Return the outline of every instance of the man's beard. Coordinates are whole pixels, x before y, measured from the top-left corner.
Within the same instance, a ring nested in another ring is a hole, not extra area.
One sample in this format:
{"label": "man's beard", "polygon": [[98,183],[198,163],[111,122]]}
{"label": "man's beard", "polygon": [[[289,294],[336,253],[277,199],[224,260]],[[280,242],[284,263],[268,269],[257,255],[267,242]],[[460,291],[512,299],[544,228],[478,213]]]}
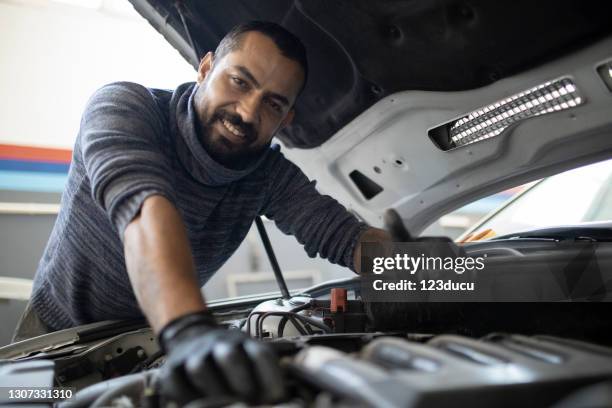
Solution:
{"label": "man's beard", "polygon": [[[259,158],[265,150],[269,147],[269,143],[263,146],[250,146],[258,137],[257,133],[252,124],[244,122],[239,115],[232,114],[221,109],[219,109],[203,124],[199,126],[201,142],[208,154],[217,162],[229,168],[236,169],[243,169],[247,167]],[[226,120],[244,134],[245,140],[243,146],[237,146],[223,136],[218,134],[217,140],[213,140],[213,126],[217,121],[223,126],[222,120]]]}

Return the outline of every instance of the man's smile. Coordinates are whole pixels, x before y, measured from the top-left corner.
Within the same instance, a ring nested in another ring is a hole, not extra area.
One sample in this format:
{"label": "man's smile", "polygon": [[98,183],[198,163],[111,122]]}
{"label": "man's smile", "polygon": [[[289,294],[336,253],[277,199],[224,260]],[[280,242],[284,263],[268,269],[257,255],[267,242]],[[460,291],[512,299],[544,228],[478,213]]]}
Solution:
{"label": "man's smile", "polygon": [[216,121],[217,127],[222,137],[227,139],[234,144],[245,144],[249,142],[249,138],[246,137],[245,131],[234,125],[226,119],[221,118]]}
{"label": "man's smile", "polygon": [[224,126],[233,134],[243,139],[245,135],[243,131],[242,131],[238,128],[230,123],[228,120],[224,119],[220,120]]}

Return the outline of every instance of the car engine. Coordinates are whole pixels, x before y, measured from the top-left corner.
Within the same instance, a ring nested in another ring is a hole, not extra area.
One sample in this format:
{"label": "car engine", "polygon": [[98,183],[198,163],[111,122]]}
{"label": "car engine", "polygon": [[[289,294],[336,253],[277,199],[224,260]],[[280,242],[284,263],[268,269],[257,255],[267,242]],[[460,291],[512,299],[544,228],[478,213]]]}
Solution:
{"label": "car engine", "polygon": [[[341,287],[326,287],[286,299],[273,298],[242,308],[220,306],[214,311],[217,317],[229,330],[242,330],[270,344],[280,357],[286,380],[286,398],[275,406],[292,407],[317,406],[436,407],[475,406],[514,407],[519,406],[610,406],[612,385],[612,349],[585,340],[604,326],[601,314],[590,303],[544,304],[390,304],[368,305],[355,297],[356,288],[354,279]],[[0,356],[4,359],[0,369],[0,386],[68,387],[75,390],[73,397],[60,403],[60,407],[144,406],[157,407],[167,406],[156,392],[156,374],[164,359],[153,334],[144,322],[116,322],[50,334],[49,346],[41,349],[34,339],[4,347]],[[231,400],[212,400],[203,396],[201,400],[190,402],[189,407],[226,406],[243,402]],[[528,313],[541,313],[540,326],[519,326]],[[385,314],[384,329],[377,327],[376,313]],[[497,331],[504,327],[519,330],[523,335]],[[405,325],[410,321],[424,330],[414,331]],[[607,345],[608,335],[602,332],[598,340]],[[494,314],[498,321],[487,321],[483,316]],[[568,339],[564,334],[569,331],[580,339]],[[562,321],[577,322],[574,326],[563,325]],[[558,319],[559,325],[550,325],[550,319]]]}

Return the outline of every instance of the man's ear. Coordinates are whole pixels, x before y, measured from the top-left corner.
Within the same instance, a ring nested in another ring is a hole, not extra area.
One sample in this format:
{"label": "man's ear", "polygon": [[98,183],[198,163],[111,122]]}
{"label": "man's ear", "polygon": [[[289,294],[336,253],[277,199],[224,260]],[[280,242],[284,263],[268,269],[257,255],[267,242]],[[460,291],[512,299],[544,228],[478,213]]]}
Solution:
{"label": "man's ear", "polygon": [[285,117],[282,121],[279,127],[279,131],[288,126],[291,124],[294,118],[295,114],[295,109],[293,108],[291,108]]}
{"label": "man's ear", "polygon": [[198,70],[197,81],[198,85],[202,83],[212,68],[213,60],[214,55],[212,51],[210,51],[201,59]]}

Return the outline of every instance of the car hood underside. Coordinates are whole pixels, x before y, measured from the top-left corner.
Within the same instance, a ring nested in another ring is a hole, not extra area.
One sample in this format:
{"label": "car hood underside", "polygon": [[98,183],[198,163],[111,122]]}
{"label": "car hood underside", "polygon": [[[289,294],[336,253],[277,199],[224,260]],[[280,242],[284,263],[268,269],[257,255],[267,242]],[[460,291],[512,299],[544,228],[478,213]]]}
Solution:
{"label": "car hood underside", "polygon": [[[346,1],[234,0],[212,1],[130,0],[133,5],[195,68],[204,52],[214,49],[225,33],[237,23],[255,19],[275,21],[289,28],[302,39],[308,50],[310,73],[308,83],[296,106],[296,116],[292,125],[276,135],[286,148],[285,155],[301,167],[323,193],[330,194],[371,225],[380,226],[385,209],[395,208],[415,235],[440,216],[486,195],[612,156],[611,84],[606,85],[608,67],[612,67],[612,26],[607,19],[612,10],[612,3],[567,0],[530,2],[524,1]],[[558,95],[559,101],[550,101],[551,95]]]}
{"label": "car hood underside", "polygon": [[194,67],[206,52],[214,49],[225,33],[236,24],[250,20],[267,20],[281,23],[299,36],[307,47],[310,67],[309,81],[297,105],[295,122],[278,137],[289,146],[312,148],[322,144],[358,115],[381,99],[396,92],[410,90],[451,92],[478,88],[523,71],[589,44],[612,31],[608,18],[612,5],[604,2],[567,0],[553,1],[452,1],[447,0],[427,1],[307,0],[224,0],[210,1],[130,0],[138,11],[151,22]]}

